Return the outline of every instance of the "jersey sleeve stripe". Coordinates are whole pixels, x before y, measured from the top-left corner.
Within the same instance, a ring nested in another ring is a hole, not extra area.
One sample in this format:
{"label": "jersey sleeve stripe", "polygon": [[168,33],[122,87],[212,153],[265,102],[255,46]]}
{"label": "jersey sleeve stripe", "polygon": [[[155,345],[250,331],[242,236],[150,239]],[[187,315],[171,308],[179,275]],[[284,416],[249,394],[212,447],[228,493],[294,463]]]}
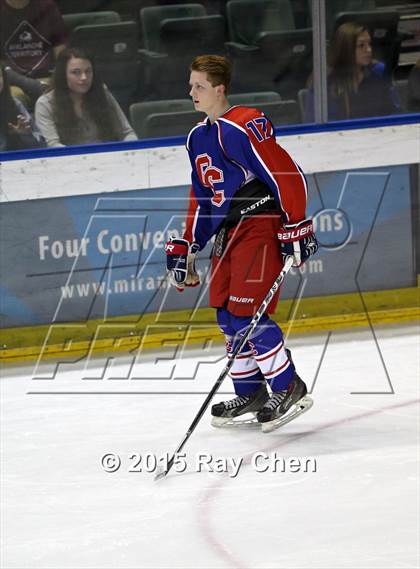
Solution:
{"label": "jersey sleeve stripe", "polygon": [[225,156],[227,157],[227,154],[223,144],[222,138],[221,127],[219,121],[216,121],[216,123],[218,131],[218,141],[221,148]]}
{"label": "jersey sleeve stripe", "polygon": [[[281,208],[285,213],[287,218],[288,218],[287,212],[285,212],[284,208],[282,203],[280,191],[279,187],[275,179],[266,165],[264,161],[261,157],[256,151],[255,147],[254,147],[250,141],[250,145],[253,151],[257,158],[264,168],[265,170],[272,180],[276,188]],[[224,118],[220,118],[219,120],[224,122],[234,127],[243,133],[248,138],[246,130],[239,125],[234,122]],[[246,177],[248,177],[248,173],[244,169],[241,165],[241,167],[243,170]],[[240,166],[238,163],[232,160],[236,165]]]}
{"label": "jersey sleeve stripe", "polygon": [[190,139],[194,131],[195,130],[204,124],[205,124],[205,122],[201,122],[192,128],[187,137],[186,146],[187,150],[190,151]]}
{"label": "jersey sleeve stripe", "polygon": [[[259,162],[260,162],[264,169],[272,180],[276,188],[281,209],[285,214],[289,221],[289,217],[283,206],[281,198],[280,189],[275,179],[262,158],[256,150],[251,141],[250,140],[250,145]],[[220,118],[219,120],[224,122],[234,127],[243,133],[248,138],[246,130],[239,125],[225,118]]]}
{"label": "jersey sleeve stripe", "polygon": [[196,211],[195,212],[194,219],[192,225],[192,242],[196,241],[195,234],[197,224],[200,210],[200,205],[197,205]]}
{"label": "jersey sleeve stripe", "polygon": [[289,218],[288,214],[283,205],[279,186],[275,178],[267,166],[265,162],[262,157],[261,157],[252,143],[253,142],[249,142],[253,152],[264,169],[272,180],[277,190],[278,197],[280,205],[282,210],[285,214],[287,218],[288,221],[290,219]]}
{"label": "jersey sleeve stripe", "polygon": [[226,123],[234,127],[242,132],[246,135],[247,134],[245,129],[244,129],[239,125],[234,122],[229,120],[225,118],[219,118],[218,121],[221,121]]}
{"label": "jersey sleeve stripe", "polygon": [[298,164],[292,159],[292,160],[301,176],[303,184],[305,190],[305,194],[306,200],[308,195],[308,190],[307,181],[305,176],[302,170]]}

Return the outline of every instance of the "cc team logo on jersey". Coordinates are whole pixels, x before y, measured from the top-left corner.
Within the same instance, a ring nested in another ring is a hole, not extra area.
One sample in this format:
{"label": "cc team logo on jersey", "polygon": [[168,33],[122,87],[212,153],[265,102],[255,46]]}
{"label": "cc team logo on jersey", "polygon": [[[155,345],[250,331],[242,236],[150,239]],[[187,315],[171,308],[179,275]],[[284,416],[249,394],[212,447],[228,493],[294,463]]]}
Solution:
{"label": "cc team logo on jersey", "polygon": [[203,186],[211,189],[214,195],[210,202],[219,208],[225,202],[224,190],[219,190],[214,187],[214,184],[222,183],[224,179],[223,171],[217,167],[213,166],[211,157],[207,154],[202,154],[197,156],[195,162],[197,171],[200,181]]}

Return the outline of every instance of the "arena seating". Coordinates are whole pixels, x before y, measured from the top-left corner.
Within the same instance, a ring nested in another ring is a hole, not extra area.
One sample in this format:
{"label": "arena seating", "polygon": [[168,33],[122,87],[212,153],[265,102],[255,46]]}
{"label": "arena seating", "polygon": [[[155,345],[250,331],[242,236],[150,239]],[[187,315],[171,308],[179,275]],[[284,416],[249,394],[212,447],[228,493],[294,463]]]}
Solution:
{"label": "arena seating", "polygon": [[[130,106],[130,121],[139,138],[151,138],[167,136],[185,136],[194,125],[201,120],[205,119],[205,115],[194,110],[191,99],[180,99],[153,101],[135,103]],[[243,93],[229,95],[229,100],[232,105],[242,104],[251,106],[256,105],[270,118],[275,125],[300,123],[299,108],[297,102],[293,100],[283,101],[277,92],[260,92],[258,93]]]}
{"label": "arena seating", "polygon": [[63,17],[67,30],[71,33],[76,28],[80,26],[90,25],[105,24],[116,23],[121,21],[121,18],[118,12],[112,11],[95,11],[93,12],[87,12],[64,14]]}
{"label": "arena seating", "polygon": [[204,53],[224,53],[225,33],[225,20],[221,14],[207,15],[203,4],[187,4],[147,7],[140,9],[140,15],[145,49],[140,50],[140,62],[145,71],[146,82],[152,87],[151,97],[158,98],[166,98],[168,93],[176,97],[182,97],[186,95],[188,90],[186,78],[187,71],[192,58],[196,55]]}
{"label": "arena seating", "polygon": [[[307,81],[312,71],[312,28],[296,26],[296,2],[292,0],[230,0],[212,3],[208,1],[154,5],[154,0],[137,0],[129,4],[131,12],[136,7],[135,19],[125,22],[118,10],[119,3],[115,1],[95,3],[96,8],[114,10],[63,14],[70,33],[70,43],[83,46],[95,53],[106,83],[126,110],[135,101],[151,102],[167,100],[169,96],[178,101],[188,97],[188,68],[192,58],[201,53],[227,54],[233,62],[232,90],[238,94],[243,93],[249,105],[249,90],[256,93],[275,92],[282,100],[282,106],[272,110],[275,121],[283,122],[288,119],[284,114],[285,102],[292,101],[292,122],[296,122],[294,114],[298,104],[298,116],[303,117],[303,103]],[[352,19],[362,22],[372,30],[374,53],[376,58],[385,62],[389,73],[394,70],[398,60],[401,37],[397,32],[399,16],[397,10],[380,8],[378,0],[336,0],[326,2],[328,40],[339,23]],[[188,124],[191,117],[184,115],[182,124],[171,117],[167,121],[177,130]],[[311,0],[307,0],[305,24],[311,22]],[[165,127],[160,125],[156,117],[150,122],[162,131]],[[87,2],[87,10],[95,10],[92,6]],[[76,1],[72,6],[80,8]]]}
{"label": "arena seating", "polygon": [[[303,87],[311,69],[312,61],[312,29],[296,29],[291,2],[286,0],[231,0],[226,5],[229,35],[229,40],[226,44],[227,55],[232,59],[234,67],[233,88],[238,91],[251,88],[266,90],[276,90],[284,97],[295,97],[298,89]],[[248,69],[254,70],[251,77]]]}

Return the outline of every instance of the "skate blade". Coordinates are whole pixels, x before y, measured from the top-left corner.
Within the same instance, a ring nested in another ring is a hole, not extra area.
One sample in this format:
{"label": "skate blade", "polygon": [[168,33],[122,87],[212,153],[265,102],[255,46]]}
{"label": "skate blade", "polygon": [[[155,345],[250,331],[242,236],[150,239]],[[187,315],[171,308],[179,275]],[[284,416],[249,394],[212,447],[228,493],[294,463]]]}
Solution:
{"label": "skate blade", "polygon": [[261,423],[261,429],[263,433],[267,433],[277,429],[290,422],[307,411],[313,406],[313,402],[312,398],[308,396],[305,396],[297,402],[294,407],[289,413],[271,421],[265,423]]}
{"label": "skate blade", "polygon": [[221,417],[212,417],[211,426],[218,428],[235,428],[239,427],[256,428],[260,428],[260,423],[256,420],[255,413],[254,416],[247,419],[234,418],[236,419]]}

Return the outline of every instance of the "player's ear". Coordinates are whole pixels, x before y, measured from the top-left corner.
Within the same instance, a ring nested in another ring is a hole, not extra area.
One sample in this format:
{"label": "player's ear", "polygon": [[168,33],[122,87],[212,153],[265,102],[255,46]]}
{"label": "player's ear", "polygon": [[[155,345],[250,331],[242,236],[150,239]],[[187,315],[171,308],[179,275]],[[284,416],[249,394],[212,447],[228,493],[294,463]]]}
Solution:
{"label": "player's ear", "polygon": [[216,86],[216,93],[221,96],[225,95],[225,90],[226,92],[225,85],[221,84]]}

